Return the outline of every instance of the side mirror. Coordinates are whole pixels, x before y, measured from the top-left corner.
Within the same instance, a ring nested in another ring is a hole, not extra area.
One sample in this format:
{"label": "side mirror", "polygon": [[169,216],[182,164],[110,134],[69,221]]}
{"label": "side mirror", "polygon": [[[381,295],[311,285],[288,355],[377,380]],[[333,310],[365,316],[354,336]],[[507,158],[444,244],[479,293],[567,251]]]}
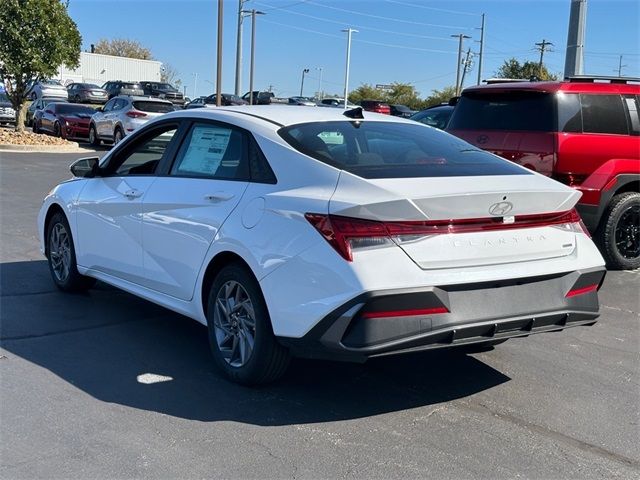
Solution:
{"label": "side mirror", "polygon": [[98,175],[99,167],[99,157],[89,157],[87,158],[82,158],[75,161],[70,167],[70,171],[74,177],[83,178],[92,178]]}

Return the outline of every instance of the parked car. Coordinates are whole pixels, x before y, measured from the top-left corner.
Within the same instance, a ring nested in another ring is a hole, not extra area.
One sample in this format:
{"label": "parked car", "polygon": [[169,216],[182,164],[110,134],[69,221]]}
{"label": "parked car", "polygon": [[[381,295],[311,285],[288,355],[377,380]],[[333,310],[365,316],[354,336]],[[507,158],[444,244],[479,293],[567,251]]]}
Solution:
{"label": "parked car", "polygon": [[408,118],[417,112],[404,105],[396,104],[394,105],[389,105],[390,109],[390,113],[392,116],[396,116],[404,118]]}
{"label": "parked car", "polygon": [[102,89],[106,90],[108,95],[109,99],[119,95],[140,96],[144,95],[143,89],[140,83],[136,82],[108,81],[102,87]]}
{"label": "parked car", "polygon": [[289,99],[276,97],[273,92],[265,91],[253,91],[253,100],[254,101],[250,102],[251,96],[250,92],[245,93],[242,97],[242,101],[243,100],[254,105],[266,105],[276,103],[282,104],[283,103],[289,103]]}
{"label": "parked car", "polygon": [[117,96],[110,100],[92,116],[89,127],[89,139],[90,143],[97,146],[103,141],[111,142],[117,144],[126,136],[152,119],[169,112],[175,111],[174,105],[169,101],[156,98],[129,96]]}
{"label": "parked car", "polygon": [[0,93],[0,125],[4,124],[15,125],[16,121],[16,113],[13,107],[11,102],[5,93]]}
{"label": "parked car", "polygon": [[409,117],[410,119],[439,129],[444,130],[447,126],[454,109],[454,106],[446,105],[436,105],[438,106],[433,106],[418,112]]}
{"label": "parked car", "polygon": [[144,95],[148,95],[153,97],[165,99],[176,105],[183,106],[185,105],[185,101],[183,93],[169,83],[164,82],[142,81],[140,83],[143,89]]}
{"label": "parked car", "polygon": [[[318,106],[344,108],[345,104],[344,103],[344,99],[340,98],[324,98],[317,103]],[[357,105],[347,101],[347,108],[353,108],[357,107]]]}
{"label": "parked car", "polygon": [[42,110],[36,110],[33,120],[33,133],[48,133],[58,137],[69,139],[78,138],[85,139],[88,137],[90,120],[95,111],[93,108],[84,105],[64,102],[51,102]]}
{"label": "parked car", "polygon": [[[201,96],[197,98],[192,100],[186,104],[185,104],[184,108],[187,109],[201,108],[205,107],[207,103],[204,101],[209,97],[205,96]],[[215,100],[213,104],[215,105]]]}
{"label": "parked car", "polygon": [[388,114],[389,116],[391,110],[389,105],[384,102],[376,100],[361,100],[360,104],[364,110],[382,114]]}
{"label": "parked car", "polygon": [[40,240],[55,286],[67,292],[87,289],[98,279],[208,325],[213,361],[230,380],[246,384],[265,383],[283,375],[291,355],[362,362],[373,356],[444,347],[484,348],[511,338],[593,324],[599,315],[598,290],[605,275],[604,260],[584,229],[574,208],[580,194],[575,190],[475,147],[446,133],[408,120],[349,109],[276,106],[255,106],[247,116],[247,108],[185,110],[168,114],[143,126],[101,158],[84,158],[70,166],[75,180],[61,183],[45,197],[37,220]]}
{"label": "parked car", "polygon": [[67,88],[69,100],[76,103],[95,103],[100,104],[105,103],[108,99],[108,94],[106,90],[94,84],[86,83],[72,83]]}
{"label": "parked car", "polygon": [[289,97],[289,102],[287,102],[291,105],[308,106],[316,106],[316,102],[312,99],[307,97],[295,96],[293,97]]}
{"label": "parked car", "polygon": [[61,99],[39,99],[32,102],[27,109],[26,114],[25,122],[27,126],[33,126],[33,119],[37,111],[42,110],[51,103],[66,103],[66,101]]}
{"label": "parked car", "polygon": [[497,84],[467,88],[460,99],[447,128],[450,132],[476,145],[543,174],[554,178],[582,192],[578,209],[587,226],[594,236],[610,266],[615,268],[632,269],[640,267],[640,130],[639,104],[640,84],[617,77],[610,80],[591,77],[575,77],[568,81],[556,82],[534,82]]}
{"label": "parked car", "polygon": [[68,100],[68,93],[64,85],[59,80],[51,79],[47,79],[39,81],[33,82],[28,88],[25,96],[33,101],[45,98],[50,99],[54,98],[57,99]]}

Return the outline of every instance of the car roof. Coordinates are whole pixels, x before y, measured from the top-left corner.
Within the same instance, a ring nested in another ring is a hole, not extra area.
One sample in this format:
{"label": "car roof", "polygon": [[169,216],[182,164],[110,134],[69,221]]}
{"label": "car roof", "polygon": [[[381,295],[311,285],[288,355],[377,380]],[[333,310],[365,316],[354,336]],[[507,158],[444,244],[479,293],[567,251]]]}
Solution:
{"label": "car roof", "polygon": [[[354,121],[354,119],[343,115],[344,110],[339,108],[320,108],[309,106],[269,105],[262,105],[248,106],[234,106],[178,111],[167,114],[173,116],[186,116],[209,117],[216,120],[221,116],[236,116],[245,118],[250,117],[264,124],[270,124],[273,128],[306,123],[336,121]],[[413,122],[399,117],[363,111],[364,121],[381,121],[413,124]]]}
{"label": "car roof", "polygon": [[542,81],[540,82],[521,82],[499,83],[484,85],[479,85],[465,88],[462,95],[471,93],[494,92],[535,91],[541,92],[554,93],[559,91],[570,92],[597,93],[624,93],[635,94],[640,93],[640,85],[634,84],[578,81]]}

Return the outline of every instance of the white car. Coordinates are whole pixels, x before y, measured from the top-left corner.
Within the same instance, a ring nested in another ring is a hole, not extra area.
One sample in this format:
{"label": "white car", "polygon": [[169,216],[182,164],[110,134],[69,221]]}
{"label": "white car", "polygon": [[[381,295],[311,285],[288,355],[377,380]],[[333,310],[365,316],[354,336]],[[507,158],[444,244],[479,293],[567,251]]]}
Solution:
{"label": "white car", "polygon": [[171,102],[156,98],[137,96],[116,96],[110,100],[92,116],[89,128],[89,142],[96,147],[103,141],[117,144],[126,136],[151,120],[166,113],[171,112],[176,109]]}
{"label": "white car", "polygon": [[28,97],[33,101],[40,99],[58,99],[68,101],[68,92],[66,88],[59,80],[51,79],[38,81],[29,86],[26,95]]}
{"label": "white car", "polygon": [[81,158],[70,167],[74,178],[55,187],[45,199],[38,218],[42,252],[47,256],[54,284],[66,291],[87,289],[98,279],[206,324],[215,363],[231,379],[248,385],[271,381],[283,373],[291,355],[362,362],[370,357],[433,348],[475,344],[485,347],[511,338],[594,323],[599,314],[597,292],[605,276],[604,262],[574,209],[580,193],[555,181],[476,148],[451,135],[412,121],[364,111],[275,106],[184,110],[165,115],[139,129],[101,158]]}

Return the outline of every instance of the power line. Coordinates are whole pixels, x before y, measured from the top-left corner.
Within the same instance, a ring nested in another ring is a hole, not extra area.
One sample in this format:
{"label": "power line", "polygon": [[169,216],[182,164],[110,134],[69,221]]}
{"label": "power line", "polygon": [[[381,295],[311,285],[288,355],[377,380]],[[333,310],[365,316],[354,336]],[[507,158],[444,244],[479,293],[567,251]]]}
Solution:
{"label": "power line", "polygon": [[[282,8],[281,10],[287,13],[322,21],[343,26],[347,24],[359,29],[377,32],[410,37],[417,38],[438,40],[451,41],[456,41],[450,38],[415,34],[401,32],[368,27],[354,24],[351,22],[338,21],[299,12],[288,10]],[[267,5],[260,2],[254,2],[258,5]]]}
{"label": "power line", "polygon": [[313,1],[309,0],[308,4],[323,8],[330,9],[347,13],[373,18],[390,21],[393,21],[401,23],[416,25],[439,28],[457,29],[470,30],[470,27],[465,27],[449,25],[433,24],[400,19],[389,17],[376,15],[345,9],[324,4],[320,4]]}
{"label": "power line", "polygon": [[301,0],[294,3],[280,7],[266,5],[268,8],[265,9],[265,13],[267,11],[280,10],[288,8],[299,5],[305,3],[306,3],[310,0]]}
{"label": "power line", "polygon": [[464,15],[473,16],[479,16],[475,13],[459,11],[439,8],[426,6],[403,2],[395,0],[383,0],[388,3],[392,3],[409,7],[422,9],[442,12],[447,13]]}

